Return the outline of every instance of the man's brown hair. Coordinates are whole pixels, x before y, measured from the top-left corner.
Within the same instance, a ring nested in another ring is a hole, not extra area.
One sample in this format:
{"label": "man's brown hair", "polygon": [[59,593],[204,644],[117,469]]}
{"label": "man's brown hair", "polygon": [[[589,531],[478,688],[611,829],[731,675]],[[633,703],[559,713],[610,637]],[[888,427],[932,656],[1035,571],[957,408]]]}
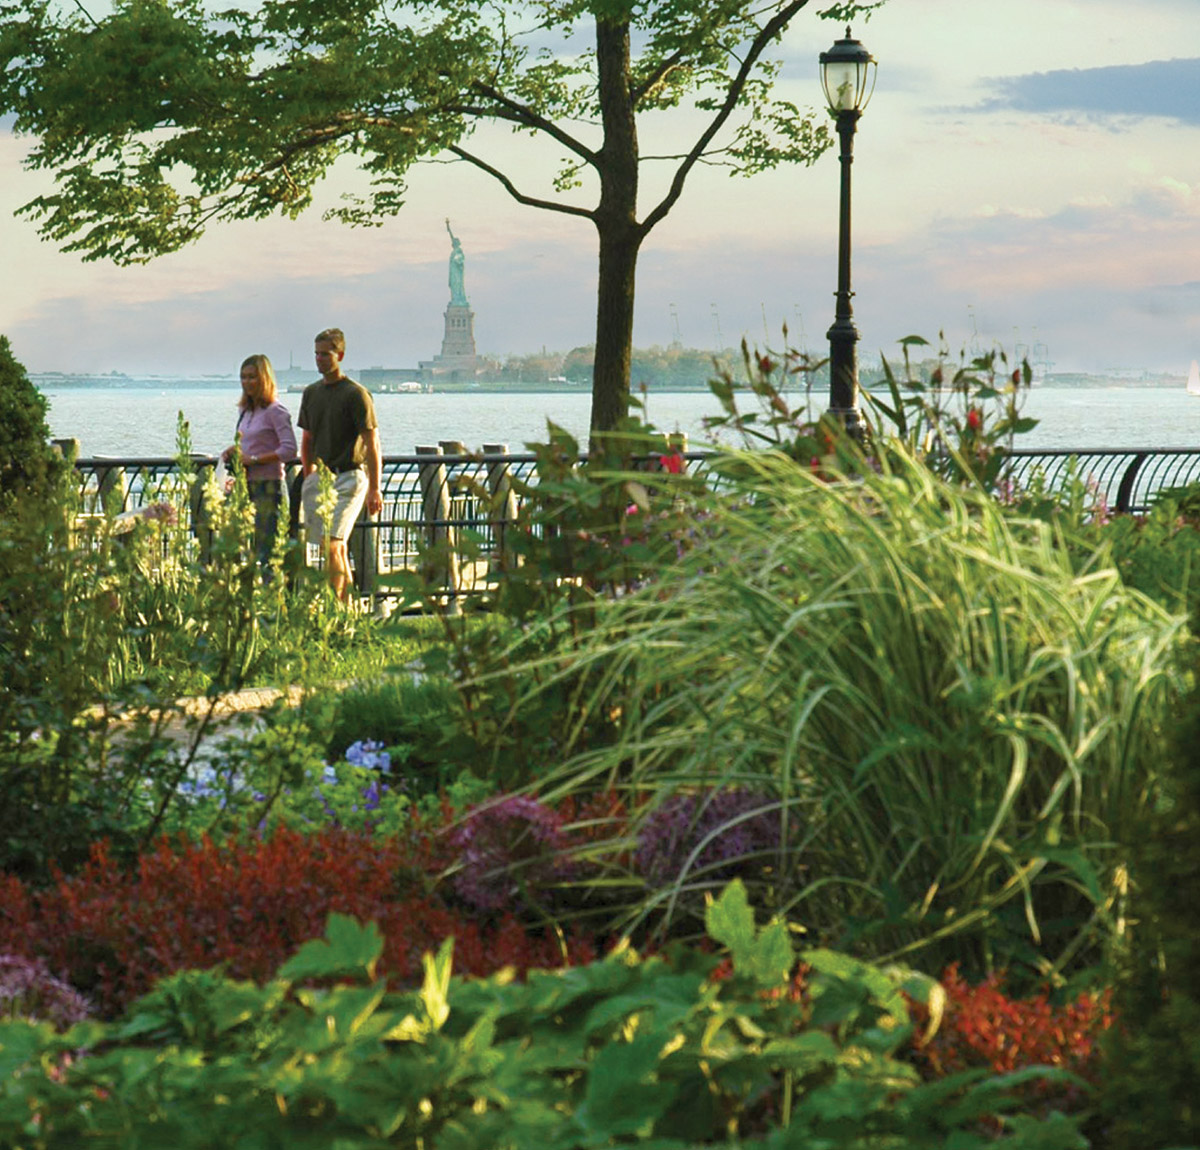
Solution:
{"label": "man's brown hair", "polygon": [[328,328],[317,334],[314,338],[314,344],[318,342],[325,342],[329,343],[335,352],[344,354],[345,350],[345,337],[343,331],[338,328]]}

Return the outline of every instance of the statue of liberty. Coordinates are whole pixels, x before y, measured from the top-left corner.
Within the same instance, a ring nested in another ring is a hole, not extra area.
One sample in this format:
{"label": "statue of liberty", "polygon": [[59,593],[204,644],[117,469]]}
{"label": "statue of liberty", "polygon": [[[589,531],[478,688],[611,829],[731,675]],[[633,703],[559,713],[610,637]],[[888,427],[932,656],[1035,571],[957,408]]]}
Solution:
{"label": "statue of liberty", "polygon": [[449,285],[451,293],[450,306],[469,306],[464,287],[464,276],[465,258],[460,241],[452,232],[448,217],[445,222],[453,247],[449,262]]}

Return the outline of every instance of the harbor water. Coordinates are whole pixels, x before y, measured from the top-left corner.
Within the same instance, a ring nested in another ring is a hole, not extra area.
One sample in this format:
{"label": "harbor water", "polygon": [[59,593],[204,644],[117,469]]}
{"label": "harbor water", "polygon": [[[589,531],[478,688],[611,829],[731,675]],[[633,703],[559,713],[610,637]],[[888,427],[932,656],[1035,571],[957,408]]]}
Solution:
{"label": "harbor water", "polygon": [[[134,381],[88,386],[59,386],[38,380],[49,403],[49,424],[54,437],[79,439],[81,456],[157,457],[175,455],[178,413],[187,420],[194,452],[217,454],[232,442],[240,390],[232,380],[226,388],[204,381]],[[475,451],[485,443],[505,443],[514,453],[546,439],[549,420],[586,442],[590,408],[590,391],[580,389],[539,392],[474,391],[381,393],[374,396],[384,455],[410,455],[416,446],[457,439]],[[1189,396],[1182,387],[1115,386],[1035,387],[1025,394],[1023,414],[1039,421],[1035,430],[1017,438],[1015,446],[1033,448],[1200,448],[1200,397]],[[720,412],[716,399],[706,390],[649,393],[645,417],[662,432],[683,432],[694,449],[712,442],[703,420]],[[280,396],[295,418],[299,411],[300,393],[288,391]],[[813,410],[819,415],[825,397],[813,394]]]}

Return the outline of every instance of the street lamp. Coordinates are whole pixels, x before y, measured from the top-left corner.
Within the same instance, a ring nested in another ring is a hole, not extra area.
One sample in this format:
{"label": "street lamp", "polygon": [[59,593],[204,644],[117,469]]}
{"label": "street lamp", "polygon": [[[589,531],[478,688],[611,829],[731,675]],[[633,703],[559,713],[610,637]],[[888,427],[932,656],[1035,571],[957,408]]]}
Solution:
{"label": "street lamp", "polygon": [[838,284],[835,320],[827,334],[830,345],[830,415],[842,421],[851,434],[859,434],[857,343],[859,335],[853,321],[851,278],[851,167],[853,160],[853,140],[858,120],[870,99],[875,83],[876,63],[860,42],[852,38],[848,26],[845,38],[837,41],[829,51],[820,53],[820,75],[830,113],[835,116],[840,143],[841,184],[840,191]]}

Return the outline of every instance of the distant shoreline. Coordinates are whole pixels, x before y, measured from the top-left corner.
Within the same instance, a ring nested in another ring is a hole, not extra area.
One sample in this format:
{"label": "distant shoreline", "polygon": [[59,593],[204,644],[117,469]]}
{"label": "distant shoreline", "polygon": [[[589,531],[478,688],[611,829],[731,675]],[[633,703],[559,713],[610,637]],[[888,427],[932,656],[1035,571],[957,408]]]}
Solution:
{"label": "distant shoreline", "polygon": [[[29,373],[29,378],[39,390],[122,389],[166,390],[177,388],[229,391],[238,389],[238,381],[232,377],[138,377],[123,375],[97,375],[57,373]],[[421,392],[388,388],[372,388],[373,395],[466,394],[482,392],[520,394],[577,394],[590,392],[590,385],[585,383],[526,382],[477,380],[469,382],[434,381],[423,386]],[[1148,375],[1140,378],[1080,373],[1062,373],[1033,384],[1039,389],[1102,387],[1127,388],[1183,388],[1186,378],[1183,374]],[[707,380],[693,384],[645,385],[650,394],[703,392],[710,389]],[[281,391],[289,391],[315,380],[306,377],[303,381],[281,380]],[[863,385],[871,390],[887,389],[883,382],[869,381]],[[640,393],[641,385],[635,384],[632,391],[635,397]],[[814,390],[823,388],[823,384],[815,383]]]}

